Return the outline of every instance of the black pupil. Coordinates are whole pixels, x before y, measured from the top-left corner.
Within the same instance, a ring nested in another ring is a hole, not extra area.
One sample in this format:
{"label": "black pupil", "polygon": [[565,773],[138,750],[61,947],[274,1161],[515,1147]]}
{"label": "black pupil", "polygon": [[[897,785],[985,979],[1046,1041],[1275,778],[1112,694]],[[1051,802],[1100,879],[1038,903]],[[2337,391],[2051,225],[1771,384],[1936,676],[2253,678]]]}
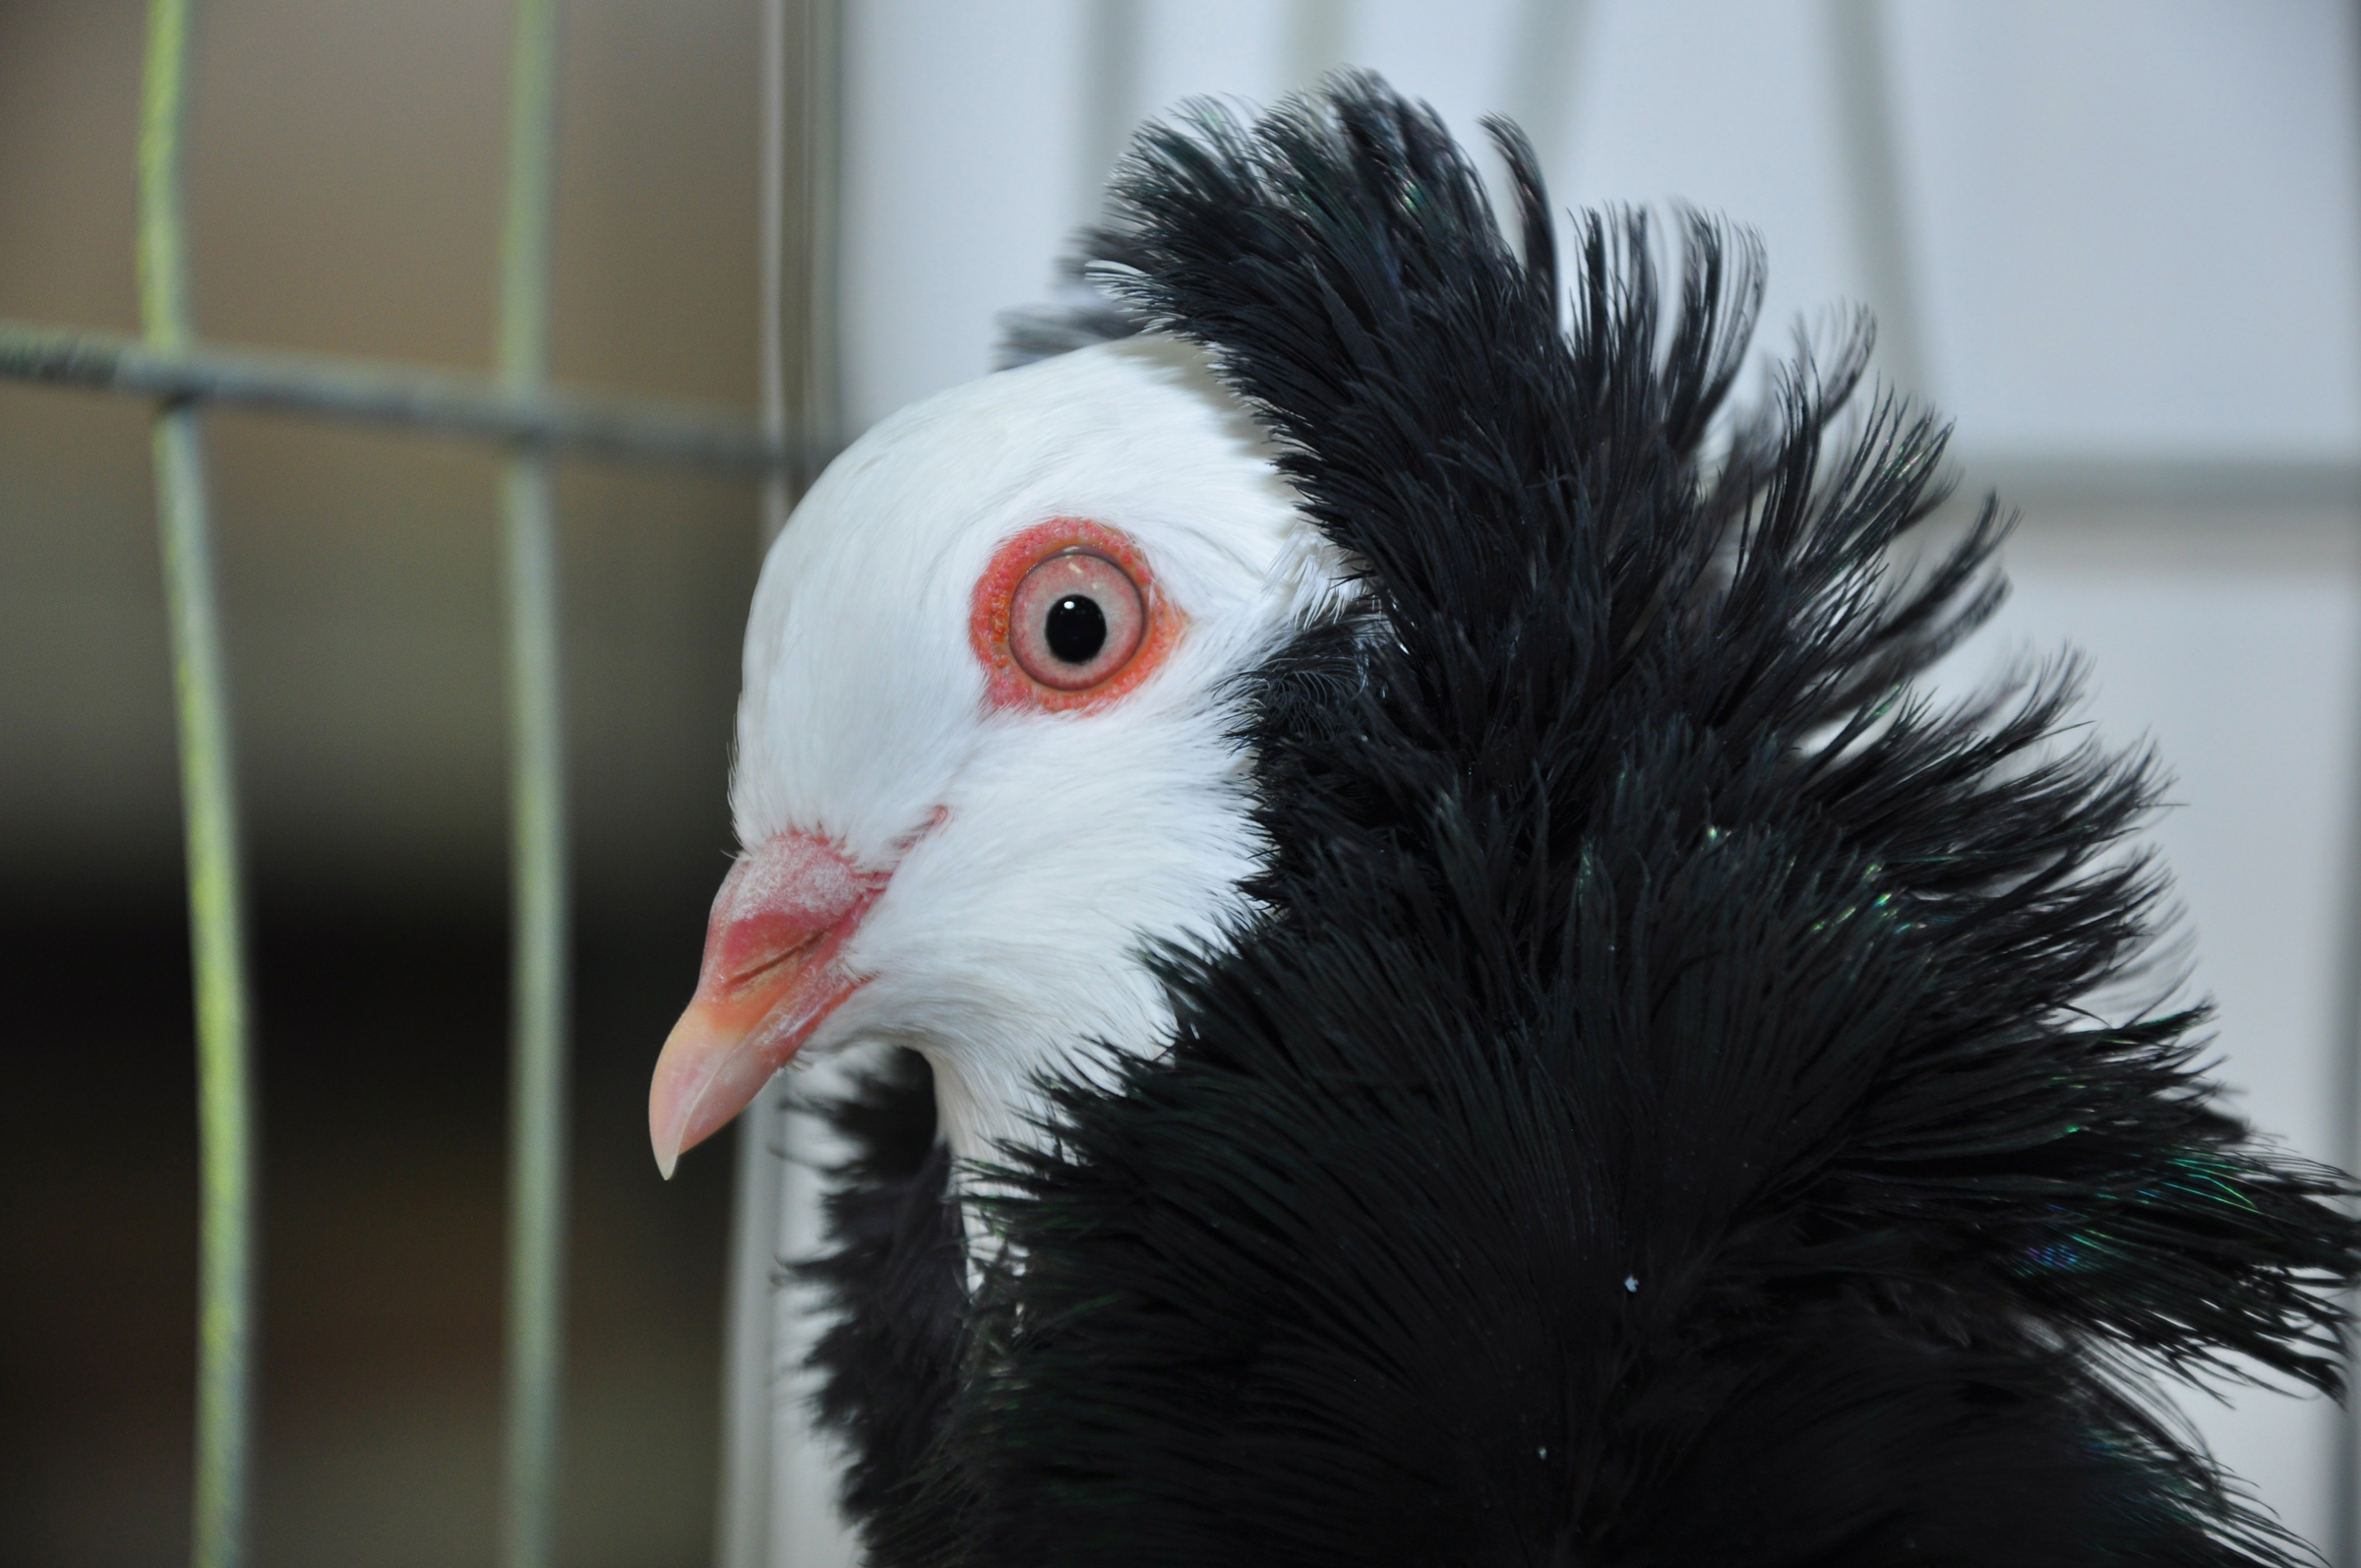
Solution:
{"label": "black pupil", "polygon": [[1049,650],[1061,662],[1077,665],[1085,664],[1098,655],[1106,643],[1108,631],[1106,618],[1097,600],[1075,592],[1059,598],[1049,609],[1044,630]]}

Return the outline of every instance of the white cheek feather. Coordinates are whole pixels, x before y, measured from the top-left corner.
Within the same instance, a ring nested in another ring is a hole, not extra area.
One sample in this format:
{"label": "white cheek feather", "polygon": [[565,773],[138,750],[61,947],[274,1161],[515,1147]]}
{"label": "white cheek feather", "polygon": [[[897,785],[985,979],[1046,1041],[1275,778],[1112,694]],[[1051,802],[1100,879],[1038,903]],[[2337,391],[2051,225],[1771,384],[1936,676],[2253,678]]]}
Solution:
{"label": "white cheek feather", "polygon": [[1223,735],[1226,716],[1211,703],[1154,705],[1144,690],[1134,710],[1093,717],[1030,716],[1003,721],[948,793],[944,828],[918,844],[845,955],[852,968],[878,977],[846,1006],[843,1023],[919,1048],[938,1063],[944,1131],[961,1156],[985,1154],[993,1140],[1023,1135],[1035,1110],[1032,1079],[1045,1071],[1092,1076],[1099,1047],[1137,1053],[1159,1050],[1170,1025],[1159,991],[1140,959],[1150,941],[1207,942],[1247,912],[1237,883],[1253,872],[1262,848],[1249,822],[1245,759]]}
{"label": "white cheek feather", "polygon": [[[1170,1014],[1141,954],[1156,942],[1207,943],[1250,912],[1239,886],[1263,852],[1250,818],[1251,760],[1228,737],[1239,721],[1233,684],[1310,618],[1335,612],[1345,576],[1333,553],[1300,515],[1260,431],[1187,344],[1149,336],[1094,347],[965,387],[896,415],[857,443],[815,486],[766,562],[750,624],[732,802],[742,842],[753,846],[790,828],[821,834],[893,878],[842,954],[865,984],[805,1047],[808,1055],[866,1040],[917,1048],[935,1065],[940,1129],[958,1158],[991,1160],[996,1143],[1034,1137],[1043,1075],[1103,1079],[1111,1052],[1151,1055],[1169,1042]],[[1079,515],[1121,530],[1134,541],[1187,625],[1165,666],[1105,709],[1062,713],[991,708],[969,632],[973,588],[1001,542],[1043,520]]]}

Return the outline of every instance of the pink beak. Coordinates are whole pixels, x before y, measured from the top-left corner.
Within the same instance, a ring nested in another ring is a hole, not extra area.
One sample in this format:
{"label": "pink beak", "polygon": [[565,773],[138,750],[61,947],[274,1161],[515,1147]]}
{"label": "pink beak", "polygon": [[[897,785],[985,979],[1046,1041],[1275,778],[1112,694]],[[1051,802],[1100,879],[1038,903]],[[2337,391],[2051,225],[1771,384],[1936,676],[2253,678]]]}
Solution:
{"label": "pink beak", "polygon": [[834,846],[811,834],[788,831],[740,857],[714,901],[696,992],[663,1047],[650,1088],[649,1122],[655,1160],[668,1179],[681,1154],[728,1123],[860,984],[836,962],[842,946],[882,890],[888,874],[862,872]]}

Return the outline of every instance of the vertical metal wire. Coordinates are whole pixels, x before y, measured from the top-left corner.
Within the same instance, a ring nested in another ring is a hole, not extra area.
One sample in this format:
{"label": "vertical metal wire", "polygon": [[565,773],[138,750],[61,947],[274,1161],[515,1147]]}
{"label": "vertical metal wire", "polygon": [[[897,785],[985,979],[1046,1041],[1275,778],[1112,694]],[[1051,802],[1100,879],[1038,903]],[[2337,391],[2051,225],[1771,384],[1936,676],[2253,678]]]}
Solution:
{"label": "vertical metal wire", "polygon": [[[722,1465],[717,1502],[716,1568],[762,1568],[771,1560],[772,1487],[778,1425],[774,1392],[777,1247],[782,1176],[778,1153],[781,1131],[774,1094],[758,1094],[737,1122],[731,1243],[722,1363]],[[758,317],[761,432],[780,442],[789,433],[786,317],[789,182],[789,0],[763,0],[760,15],[759,107]],[[785,524],[794,497],[794,475],[775,470],[765,477],[760,499],[759,543],[764,552]]]}
{"label": "vertical metal wire", "polygon": [[1285,66],[1290,76],[1290,89],[1311,88],[1329,72],[1345,64],[1353,18],[1351,0],[1289,0]]}
{"label": "vertical metal wire", "polygon": [[841,153],[843,0],[801,0],[791,86],[796,94],[799,154],[791,167],[798,183],[792,211],[800,240],[783,257],[789,311],[783,322],[792,372],[786,379],[788,428],[801,452],[792,476],[799,496],[844,442],[839,329],[839,243]]}
{"label": "vertical metal wire", "polygon": [[[799,1218],[817,1215],[814,1173],[778,1092],[764,1092],[738,1122],[735,1202],[724,1359],[724,1459],[716,1548],[717,1568],[829,1568],[854,1561],[856,1550],[829,1501],[834,1478],[809,1426],[801,1369],[812,1303],[781,1281],[781,1258],[809,1255],[817,1238]],[[775,472],[763,489],[760,541],[766,551],[797,500],[841,439],[837,289],[841,0],[764,0],[761,16],[760,370],[762,430],[800,453],[795,467]]]}
{"label": "vertical metal wire", "polygon": [[1546,170],[1556,168],[1570,181],[1573,171],[1570,151],[1571,124],[1569,112],[1582,84],[1577,80],[1580,52],[1590,20],[1590,0],[1521,0],[1514,18],[1506,95],[1508,115],[1522,127]]}
{"label": "vertical metal wire", "polygon": [[[200,416],[186,401],[160,407],[151,437],[160,539],[171,638],[186,841],[197,1031],[201,1176],[199,1357],[191,1560],[196,1568],[237,1568],[243,1559],[249,1479],[256,1226],[254,1212],[254,1110],[237,810]],[[151,0],[139,149],[138,271],[145,330],[151,344],[168,351],[186,348],[191,332],[181,193],[191,18],[189,0]]]}
{"label": "vertical metal wire", "polygon": [[1855,241],[1878,332],[1876,355],[1890,384],[1919,398],[1928,394],[1923,345],[1908,254],[1895,111],[1886,70],[1885,16],[1881,0],[1827,0],[1826,16],[1841,135],[1841,151],[1848,181]]}
{"label": "vertical metal wire", "polygon": [[1084,96],[1075,205],[1076,220],[1087,223],[1100,220],[1110,173],[1127,151],[1135,124],[1140,116],[1146,23],[1144,0],[1093,0],[1085,16],[1083,54]]}
{"label": "vertical metal wire", "polygon": [[[504,1568],[545,1568],[551,1559],[559,1468],[558,1437],[562,1392],[567,1156],[568,870],[556,552],[551,475],[546,452],[522,447],[510,455],[504,476],[509,612],[509,673],[512,739],[513,1022],[506,1463],[502,1548]],[[549,263],[554,152],[556,0],[518,0],[515,17],[510,94],[508,186],[502,237],[498,373],[507,388],[525,394],[541,389],[547,369]]]}
{"label": "vertical metal wire", "polygon": [[[2347,1173],[2361,1172],[2361,819],[2348,813],[2336,924],[2341,963],[2332,995],[2335,1008],[2330,1091],[2333,1097],[2336,1164]],[[2331,1458],[2330,1534],[2321,1544],[2330,1568],[2361,1568],[2361,1394],[2349,1393],[2336,1417]],[[2361,1347],[2361,1293],[2347,1291],[2342,1303],[2349,1315],[2344,1336],[2348,1382],[2354,1380],[2352,1362]],[[2340,758],[2349,793],[2361,771],[2361,744],[2355,745]]]}
{"label": "vertical metal wire", "polygon": [[792,442],[799,455],[792,467],[771,472],[762,499],[760,543],[766,551],[797,500],[840,442],[841,416],[836,333],[840,0],[763,0],[761,19],[760,119],[761,184],[759,220],[761,430],[771,441]]}
{"label": "vertical metal wire", "polygon": [[[2331,1090],[2334,1097],[2336,1159],[2346,1173],[2361,1173],[2361,813],[2348,813],[2337,921],[2339,970],[2333,995],[2335,1007]],[[2349,1391],[2336,1419],[2330,1493],[2333,1517],[2324,1554],[2332,1568],[2361,1568],[2361,1395]],[[2345,20],[2347,136],[2361,136],[2361,5],[2348,5]],[[2349,1315],[2344,1338],[2348,1381],[2353,1378],[2352,1364],[2361,1349],[2361,1292],[2347,1292],[2343,1303]],[[2348,798],[2361,806],[2361,792],[2354,788],[2361,766],[2361,737],[2342,760]]]}
{"label": "vertical metal wire", "polygon": [[[759,297],[758,312],[760,391],[759,429],[767,439],[783,443],[788,433],[787,347],[785,340],[788,179],[788,0],[762,0],[760,33],[760,95]],[[760,538],[764,549],[783,527],[792,503],[795,475],[776,470],[764,476]]]}
{"label": "vertical metal wire", "polygon": [[[792,210],[801,240],[782,257],[793,284],[786,294],[788,427],[801,455],[794,477],[799,497],[844,442],[839,293],[845,0],[800,0],[791,85],[797,94],[799,154],[789,167],[799,181]],[[814,1429],[812,1412],[817,1389],[806,1358],[821,1326],[818,1300],[807,1290],[787,1292],[776,1300],[772,1394],[786,1450],[772,1477],[776,1513],[770,1521],[770,1559],[781,1568],[852,1568],[861,1558],[860,1546],[834,1506],[838,1480],[830,1450]],[[809,1116],[789,1116],[782,1104],[770,1121],[778,1129],[779,1218],[765,1260],[777,1280],[776,1261],[814,1256],[820,1246],[820,1168],[840,1162],[845,1152],[818,1146]]]}
{"label": "vertical metal wire", "polygon": [[755,1099],[738,1120],[731,1243],[722,1366],[722,1462],[717,1505],[715,1568],[766,1568],[772,1564],[773,1483],[778,1452],[778,1260],[784,1177],[779,1098],[768,1090]]}

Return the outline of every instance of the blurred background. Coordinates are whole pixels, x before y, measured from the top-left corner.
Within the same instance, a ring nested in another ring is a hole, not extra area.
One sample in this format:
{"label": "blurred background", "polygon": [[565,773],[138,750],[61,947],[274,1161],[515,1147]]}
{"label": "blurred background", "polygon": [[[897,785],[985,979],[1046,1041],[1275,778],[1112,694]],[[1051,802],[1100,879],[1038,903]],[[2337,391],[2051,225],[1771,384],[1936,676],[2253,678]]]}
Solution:
{"label": "blurred background", "polygon": [[[2254,1118],[2308,1154],[2350,1159],[2361,919],[2361,131],[2354,10],[2328,0],[844,0],[841,16],[840,419],[845,431],[990,368],[995,312],[1036,298],[1135,120],[1197,92],[1266,100],[1347,61],[1379,69],[1472,135],[1482,113],[1507,111],[1532,131],[1561,205],[1688,203],[1759,227],[1773,268],[1765,348],[1846,300],[1879,309],[1881,373],[1956,417],[1967,485],[2023,507],[2012,605],[1946,679],[2072,642],[2093,659],[2095,725],[2114,742],[2154,738],[2181,782],[2155,832],[2179,875],[2201,989],[2219,1001],[2221,1071]],[[489,1563],[497,1479],[507,1000],[505,755],[495,459],[474,448],[227,413],[213,417],[214,493],[253,883],[264,1110],[265,1298],[254,1561],[269,1566]],[[176,777],[144,407],[76,393],[0,386],[0,970],[9,1003],[0,1108],[0,1560],[152,1565],[185,1551],[195,1257],[193,1077]],[[578,463],[561,484],[578,914],[575,1219],[563,1562],[701,1565],[714,1553],[730,1157],[717,1148],[660,1184],[644,1149],[645,1070],[694,977],[705,906],[732,847],[723,801],[739,634],[759,542],[752,484]],[[485,368],[490,356],[509,16],[484,0],[212,0],[201,8],[190,185],[199,331],[214,340]],[[757,0],[565,0],[554,372],[561,382],[752,406],[757,382]],[[0,317],[131,331],[133,147],[144,8],[134,0],[0,2]],[[2352,1497],[2330,1406],[2252,1391],[2187,1403],[2220,1452],[2299,1533],[2327,1541]]]}

